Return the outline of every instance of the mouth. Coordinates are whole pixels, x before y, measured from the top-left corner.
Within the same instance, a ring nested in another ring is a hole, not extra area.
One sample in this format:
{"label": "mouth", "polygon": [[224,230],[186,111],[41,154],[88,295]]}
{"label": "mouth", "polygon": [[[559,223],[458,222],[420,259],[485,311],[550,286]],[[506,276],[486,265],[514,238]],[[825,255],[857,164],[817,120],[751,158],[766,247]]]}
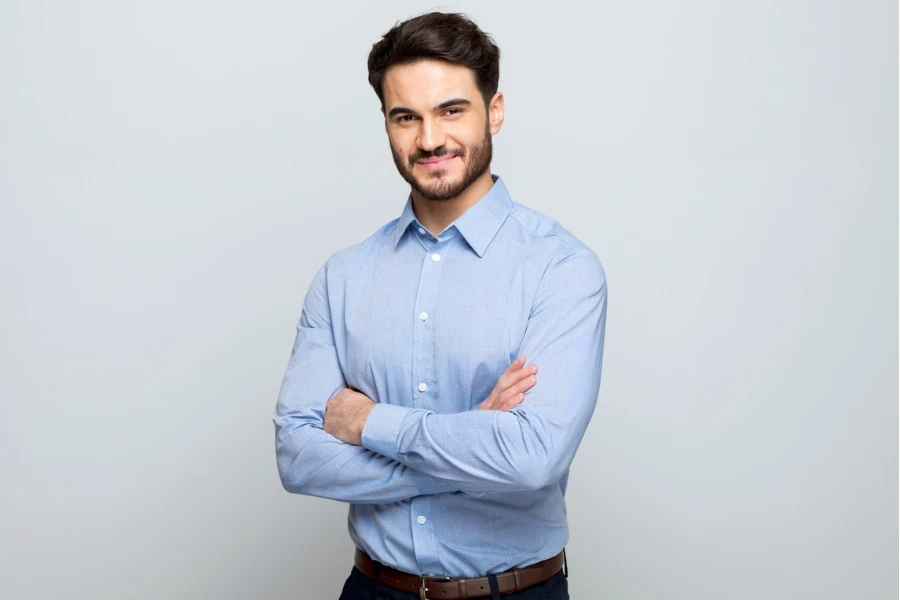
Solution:
{"label": "mouth", "polygon": [[430,171],[444,168],[449,165],[451,161],[457,157],[455,154],[418,161],[416,163],[417,165],[425,169]]}

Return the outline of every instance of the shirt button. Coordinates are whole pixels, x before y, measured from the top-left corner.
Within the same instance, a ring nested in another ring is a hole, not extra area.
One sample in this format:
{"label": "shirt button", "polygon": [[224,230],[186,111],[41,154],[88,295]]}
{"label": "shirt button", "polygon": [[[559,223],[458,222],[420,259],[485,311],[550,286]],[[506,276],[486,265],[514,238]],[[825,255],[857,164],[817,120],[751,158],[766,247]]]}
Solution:
{"label": "shirt button", "polygon": [[426,232],[427,231],[423,228],[421,226],[418,230],[420,234],[424,235]]}
{"label": "shirt button", "polygon": [[426,383],[422,382],[418,385],[418,390],[422,392],[426,391],[427,390],[427,386]]}
{"label": "shirt button", "polygon": [[434,262],[436,262],[440,260],[440,255],[436,253],[433,253],[431,257]]}
{"label": "shirt button", "polygon": [[426,518],[423,516],[419,516],[417,519],[417,521],[420,525],[425,523],[426,522]]}
{"label": "shirt button", "polygon": [[424,321],[425,320],[429,317],[428,316],[427,312],[422,312],[419,314],[419,318]]}

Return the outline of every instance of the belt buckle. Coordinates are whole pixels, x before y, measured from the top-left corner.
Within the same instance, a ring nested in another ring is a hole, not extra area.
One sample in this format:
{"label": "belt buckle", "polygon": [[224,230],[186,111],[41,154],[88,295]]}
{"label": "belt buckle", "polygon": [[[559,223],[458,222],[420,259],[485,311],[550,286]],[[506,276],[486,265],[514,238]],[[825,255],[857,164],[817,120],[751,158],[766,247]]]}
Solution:
{"label": "belt buckle", "polygon": [[428,600],[425,593],[429,590],[425,585],[426,580],[432,580],[443,581],[447,582],[452,580],[452,577],[447,576],[425,575],[418,575],[419,585],[419,590],[420,600]]}

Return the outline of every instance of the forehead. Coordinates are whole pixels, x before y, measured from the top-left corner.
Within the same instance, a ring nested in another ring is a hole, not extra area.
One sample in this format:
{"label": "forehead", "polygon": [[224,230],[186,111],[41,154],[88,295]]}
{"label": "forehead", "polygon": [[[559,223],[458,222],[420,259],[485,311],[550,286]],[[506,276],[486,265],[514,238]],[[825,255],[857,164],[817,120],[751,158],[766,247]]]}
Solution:
{"label": "forehead", "polygon": [[429,110],[440,103],[450,98],[461,98],[471,100],[475,105],[475,99],[480,93],[475,82],[474,72],[466,67],[439,60],[421,60],[413,63],[391,66],[385,73],[383,84],[384,99],[386,111],[398,105]]}

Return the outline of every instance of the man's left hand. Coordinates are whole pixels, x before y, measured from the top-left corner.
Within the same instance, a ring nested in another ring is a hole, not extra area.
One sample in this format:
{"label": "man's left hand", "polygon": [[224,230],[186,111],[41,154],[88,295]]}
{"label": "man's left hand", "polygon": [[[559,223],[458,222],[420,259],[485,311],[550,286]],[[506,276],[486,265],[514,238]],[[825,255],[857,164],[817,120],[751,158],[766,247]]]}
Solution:
{"label": "man's left hand", "polygon": [[349,388],[344,388],[332,398],[327,401],[324,419],[324,431],[344,442],[358,446],[362,444],[361,437],[364,426],[369,414],[375,406],[375,402],[365,395]]}

